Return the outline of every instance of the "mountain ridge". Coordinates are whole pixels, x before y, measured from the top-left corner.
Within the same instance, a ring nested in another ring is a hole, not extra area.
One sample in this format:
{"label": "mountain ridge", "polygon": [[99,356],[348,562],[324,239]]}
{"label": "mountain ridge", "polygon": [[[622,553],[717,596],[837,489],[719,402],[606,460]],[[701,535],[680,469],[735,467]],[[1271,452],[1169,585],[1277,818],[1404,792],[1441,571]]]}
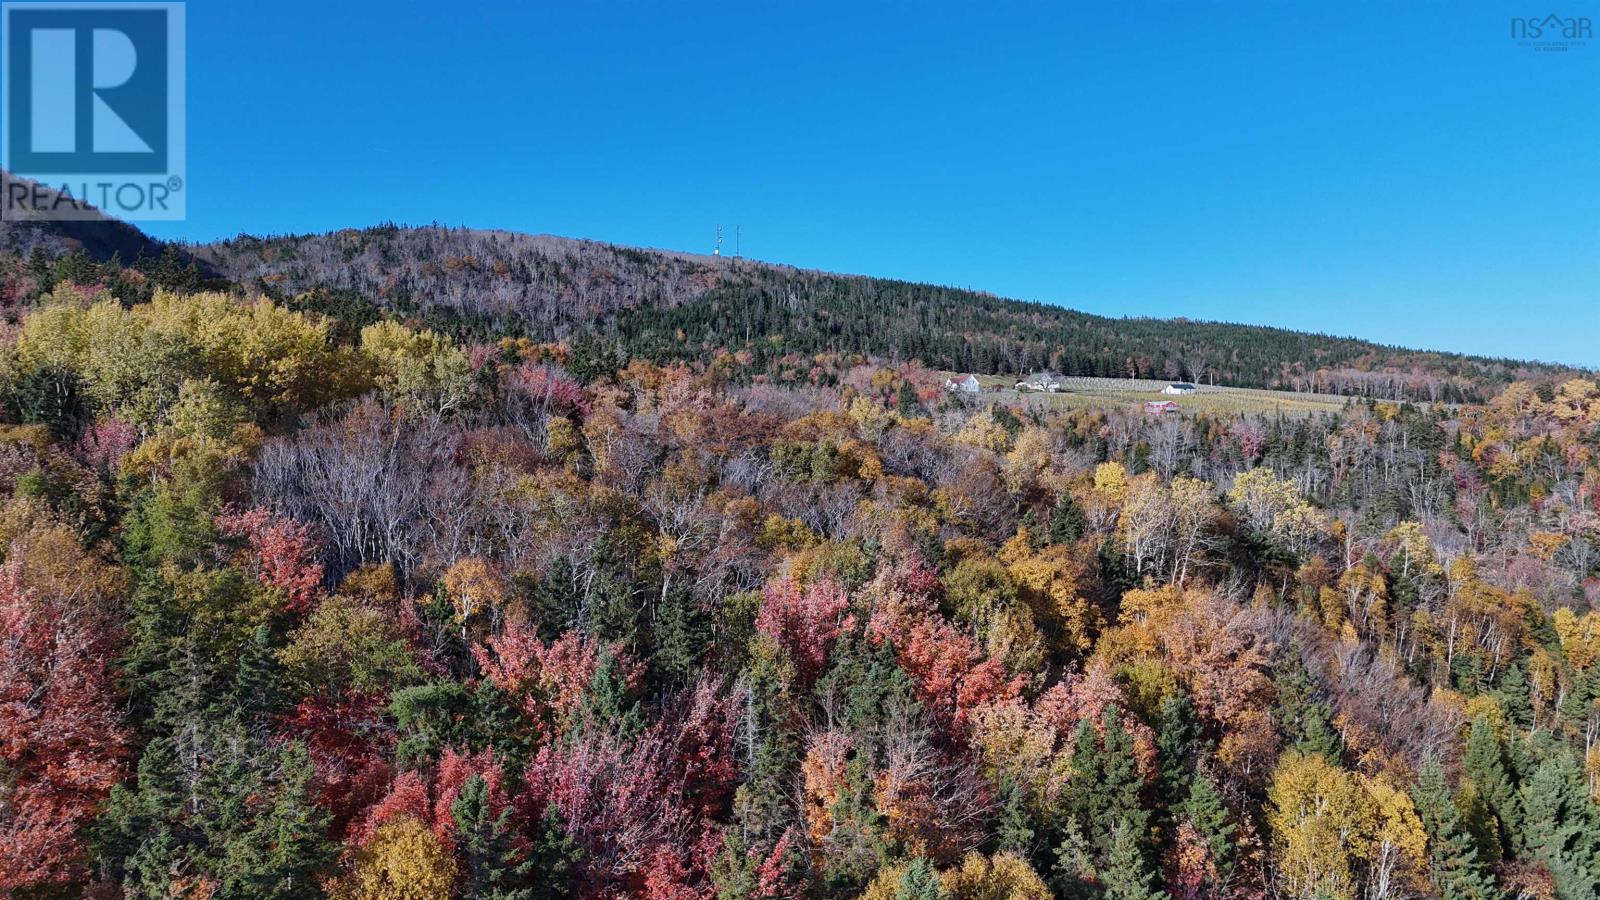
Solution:
{"label": "mountain ridge", "polygon": [[160,241],[125,223],[109,220],[75,223],[0,223],[0,250],[19,255],[81,252],[98,261],[172,253],[203,276],[359,324],[388,316],[410,319],[473,340],[513,337],[569,341],[592,335],[628,353],[663,360],[695,360],[716,349],[748,351],[768,370],[793,369],[814,353],[854,353],[954,370],[1008,374],[1046,368],[1076,375],[1205,379],[1247,387],[1311,390],[1394,399],[1481,401],[1512,380],[1547,378],[1585,369],[1556,363],[1412,348],[1349,336],[1198,318],[1113,317],[971,289],[660,248],[637,248],[598,240],[459,226],[382,224],[313,234],[249,235],[202,243]]}

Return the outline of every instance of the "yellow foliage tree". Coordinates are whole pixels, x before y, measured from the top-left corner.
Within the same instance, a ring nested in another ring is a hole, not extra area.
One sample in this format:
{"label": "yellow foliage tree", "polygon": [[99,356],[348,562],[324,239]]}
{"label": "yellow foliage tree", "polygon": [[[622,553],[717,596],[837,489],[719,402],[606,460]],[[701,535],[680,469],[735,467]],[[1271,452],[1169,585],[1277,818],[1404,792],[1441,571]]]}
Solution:
{"label": "yellow foliage tree", "polygon": [[[960,864],[939,872],[939,887],[949,900],[1048,900],[1053,896],[1043,880],[1026,861],[1011,853],[997,853],[989,857],[973,851],[967,855]],[[900,895],[903,880],[911,866],[910,862],[902,862],[882,868],[860,896],[858,900],[896,900]]]}
{"label": "yellow foliage tree", "polygon": [[1017,588],[1019,595],[1030,607],[1036,620],[1045,625],[1052,634],[1056,647],[1080,654],[1089,648],[1092,634],[1098,624],[1098,614],[1079,589],[1084,577],[1082,563],[1073,556],[1068,546],[1052,545],[1036,552],[1029,545],[1027,533],[1024,529],[1003,546],[1000,556]]}
{"label": "yellow foliage tree", "polygon": [[1363,776],[1358,780],[1373,813],[1374,827],[1368,843],[1367,872],[1368,894],[1373,897],[1392,897],[1397,895],[1402,882],[1413,888],[1426,891],[1426,871],[1427,835],[1410,795],[1384,778]]}
{"label": "yellow foliage tree", "polygon": [[1012,437],[994,418],[990,411],[985,409],[975,413],[954,437],[958,442],[999,453],[1006,453],[1011,447]]}
{"label": "yellow foliage tree", "polygon": [[412,407],[442,413],[461,407],[469,400],[472,390],[472,368],[467,354],[447,337],[428,330],[415,331],[396,322],[384,321],[362,328],[360,350],[371,367],[378,386],[392,391]]}
{"label": "yellow foliage tree", "polygon": [[455,609],[458,621],[464,624],[485,611],[499,608],[504,600],[504,582],[488,561],[475,555],[459,559],[446,573],[443,580],[445,590]]}
{"label": "yellow foliage tree", "polygon": [[1354,900],[1358,895],[1356,861],[1369,857],[1377,816],[1355,776],[1317,756],[1292,751],[1282,756],[1269,791],[1267,818],[1272,836],[1273,863],[1281,890],[1286,897]]}
{"label": "yellow foliage tree", "polygon": [[1053,439],[1046,429],[1029,426],[1020,433],[1002,465],[1002,479],[1009,491],[1020,496],[1028,496],[1053,486],[1049,479],[1053,456]]}
{"label": "yellow foliage tree", "polygon": [[415,819],[408,816],[395,819],[380,826],[370,843],[358,854],[354,871],[344,891],[337,891],[352,900],[448,900],[457,875],[456,860],[435,834]]}
{"label": "yellow foliage tree", "polygon": [[1413,521],[1403,521],[1390,530],[1386,538],[1395,542],[1398,553],[1398,574],[1407,578],[1416,573],[1423,573],[1436,576],[1443,574],[1443,568],[1439,563],[1432,543],[1424,532],[1420,523]]}
{"label": "yellow foliage tree", "polygon": [[1129,479],[1128,471],[1121,463],[1107,462],[1097,466],[1094,473],[1094,492],[1098,498],[1113,505],[1120,505],[1126,496]]}
{"label": "yellow foliage tree", "polygon": [[1048,900],[1052,895],[1044,881],[1025,860],[1011,853],[998,853],[988,857],[975,852],[967,854],[960,865],[941,873],[941,885],[950,900]]}
{"label": "yellow foliage tree", "polygon": [[1327,762],[1322,756],[1291,751],[1281,758],[1269,790],[1267,818],[1272,835],[1273,864],[1284,896],[1354,900],[1364,889],[1368,897],[1394,897],[1404,885],[1419,889],[1425,885],[1427,836],[1408,792],[1381,777],[1359,776]]}
{"label": "yellow foliage tree", "polygon": [[1279,541],[1299,553],[1329,527],[1326,515],[1305,502],[1295,482],[1280,478],[1269,468],[1258,468],[1242,473],[1236,478],[1227,496],[1230,502],[1250,527]]}
{"label": "yellow foliage tree", "polygon": [[1593,612],[1589,612],[1580,617],[1569,607],[1560,607],[1552,616],[1553,626],[1560,640],[1563,652],[1568,662],[1577,670],[1586,670],[1600,654],[1600,616]]}

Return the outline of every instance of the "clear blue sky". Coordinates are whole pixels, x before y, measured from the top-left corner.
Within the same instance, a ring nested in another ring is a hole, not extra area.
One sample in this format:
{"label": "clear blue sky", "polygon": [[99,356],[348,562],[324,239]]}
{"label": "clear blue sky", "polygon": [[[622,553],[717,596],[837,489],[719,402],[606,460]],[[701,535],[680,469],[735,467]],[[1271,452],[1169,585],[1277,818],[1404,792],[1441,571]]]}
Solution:
{"label": "clear blue sky", "polygon": [[[803,266],[960,285],[1112,315],[1188,316],[1346,333],[1398,344],[1600,365],[1600,40],[1564,54],[1518,48],[1508,22],[1527,3],[1163,2],[1037,5],[771,2],[232,2],[193,0],[188,6],[189,221],[150,226],[161,237],[202,240],[235,234],[317,231],[388,221],[498,227],[708,253],[716,224],[742,225],[745,255]],[[1559,1],[1554,10],[1600,20],[1600,0]]]}

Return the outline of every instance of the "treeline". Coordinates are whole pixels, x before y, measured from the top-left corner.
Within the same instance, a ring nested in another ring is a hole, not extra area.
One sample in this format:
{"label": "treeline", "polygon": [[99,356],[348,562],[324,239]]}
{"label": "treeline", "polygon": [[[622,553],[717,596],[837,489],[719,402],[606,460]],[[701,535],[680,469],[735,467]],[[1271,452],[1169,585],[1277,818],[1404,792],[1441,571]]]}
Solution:
{"label": "treeline", "polygon": [[806,375],[780,385],[750,348],[719,348],[687,362],[623,361],[601,342],[466,340],[386,319],[347,321],[261,299],[153,288],[147,302],[64,285],[28,304],[0,341],[0,889],[6,896],[445,898],[1081,898],[1085,900],[1593,898],[1600,888],[1600,385],[1588,378],[1513,384],[1489,403],[1455,408],[1371,401],[1312,418],[1144,416],[1139,409],[1029,410],[950,397],[934,369],[789,349],[781,363]]}
{"label": "treeline", "polygon": [[569,339],[590,330],[634,355],[656,360],[697,358],[713,348],[749,350],[765,361],[790,353],[858,353],[956,371],[1018,374],[1045,368],[1071,375],[1205,380],[1245,387],[1321,391],[1385,399],[1459,402],[1485,400],[1513,380],[1551,375],[1553,367],[1380,346],[1371,342],[1261,327],[1184,320],[1112,319],[965,290],[871,278],[832,275],[755,262],[632,249],[591,242],[464,229],[382,227],[311,236],[247,237],[187,249],[243,286],[283,299],[334,295],[406,316],[465,340],[522,334],[544,340]]}

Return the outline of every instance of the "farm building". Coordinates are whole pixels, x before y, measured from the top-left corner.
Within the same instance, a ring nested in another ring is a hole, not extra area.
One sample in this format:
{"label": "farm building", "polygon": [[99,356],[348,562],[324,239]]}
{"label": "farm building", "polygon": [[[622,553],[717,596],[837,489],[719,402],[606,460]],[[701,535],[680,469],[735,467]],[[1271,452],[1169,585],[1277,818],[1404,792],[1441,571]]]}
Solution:
{"label": "farm building", "polygon": [[1195,384],[1187,382],[1174,382],[1169,384],[1163,389],[1163,393],[1171,395],[1187,395],[1196,393],[1197,387]]}
{"label": "farm building", "polygon": [[974,375],[969,374],[963,377],[948,379],[945,383],[946,389],[952,392],[963,393],[979,393],[982,387]]}
{"label": "farm building", "polygon": [[1168,400],[1166,401],[1149,401],[1144,404],[1144,413],[1154,415],[1168,413],[1178,412],[1180,408],[1176,402]]}
{"label": "farm building", "polygon": [[1049,372],[1036,372],[1023,381],[1016,382],[1017,390],[1027,390],[1054,393],[1064,389],[1064,384],[1059,375]]}

